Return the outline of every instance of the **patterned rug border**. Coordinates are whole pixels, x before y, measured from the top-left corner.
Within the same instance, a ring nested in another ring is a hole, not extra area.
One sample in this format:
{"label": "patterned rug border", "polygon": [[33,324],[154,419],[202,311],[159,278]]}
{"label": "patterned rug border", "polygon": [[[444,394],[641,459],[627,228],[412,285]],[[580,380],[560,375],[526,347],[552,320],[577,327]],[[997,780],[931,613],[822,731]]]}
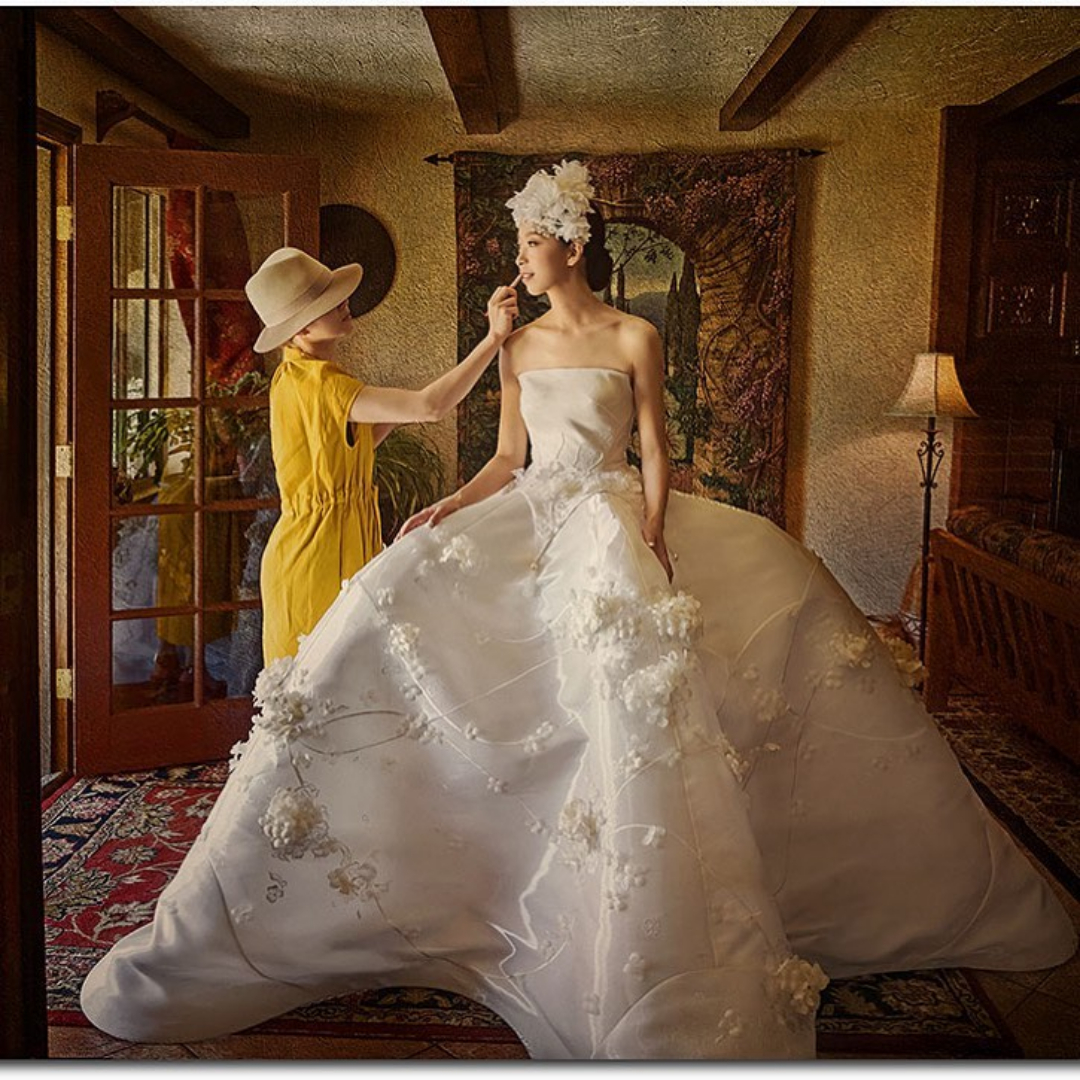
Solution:
{"label": "patterned rug border", "polygon": [[1080,878],[1026,822],[982,781],[962,760],[961,769],[980,798],[987,807],[1045,868],[1075,899],[1080,900]]}
{"label": "patterned rug border", "polygon": [[[1074,764],[1031,732],[1022,722],[977,693],[962,687],[951,695],[947,708],[934,714],[934,720],[956,756],[964,774],[984,805],[1074,899],[1080,900],[1080,863],[1075,846],[1059,853],[1055,846],[1055,831],[1080,829],[1080,812],[1074,799],[1080,794],[1080,774]],[[998,757],[1018,759],[1037,773],[1047,791],[1061,794],[1073,809],[1067,821],[1044,821],[1044,832],[1039,831],[1040,816],[1048,812],[1037,800],[1033,806],[1028,793],[1017,788],[1025,782],[1024,768],[1012,773],[1007,762],[1003,767]],[[997,733],[992,748],[983,733],[992,729]],[[1035,816],[1026,817],[1025,808]]]}

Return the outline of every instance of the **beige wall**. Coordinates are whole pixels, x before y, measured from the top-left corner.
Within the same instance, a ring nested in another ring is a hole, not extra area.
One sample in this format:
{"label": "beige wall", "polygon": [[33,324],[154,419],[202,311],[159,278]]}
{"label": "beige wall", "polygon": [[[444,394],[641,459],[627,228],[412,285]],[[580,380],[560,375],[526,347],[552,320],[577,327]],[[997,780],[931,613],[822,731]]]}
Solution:
{"label": "beige wall", "polygon": [[[468,137],[454,112],[436,102],[418,110],[372,116],[326,111],[316,102],[257,96],[241,102],[252,114],[253,132],[244,150],[312,155],[321,161],[322,202],[355,202],[376,214],[390,231],[398,252],[397,281],[381,305],[362,319],[342,358],[344,365],[371,380],[418,385],[449,367],[456,354],[456,297],[452,167],[424,164],[425,155],[463,149],[540,153],[684,150],[723,151],[752,147],[816,147],[828,153],[802,163],[798,211],[788,496],[789,529],[818,552],[864,611],[895,612],[907,575],[918,554],[921,508],[916,455],[918,423],[883,415],[904,384],[913,355],[928,344],[938,141],[938,111],[898,97],[895,106],[874,91],[866,108],[832,111],[809,95],[752,133],[723,135],[716,131],[716,108],[642,110],[624,105],[547,113],[537,108],[498,136]],[[86,141],[93,141],[93,92],[101,84],[122,90],[182,129],[184,123],[43,30],[39,63],[42,105],[84,126]],[[434,433],[448,460],[454,455],[454,422],[447,420]],[[942,519],[949,484],[947,462],[941,476],[935,518]],[[130,123],[109,142],[145,137]]]}

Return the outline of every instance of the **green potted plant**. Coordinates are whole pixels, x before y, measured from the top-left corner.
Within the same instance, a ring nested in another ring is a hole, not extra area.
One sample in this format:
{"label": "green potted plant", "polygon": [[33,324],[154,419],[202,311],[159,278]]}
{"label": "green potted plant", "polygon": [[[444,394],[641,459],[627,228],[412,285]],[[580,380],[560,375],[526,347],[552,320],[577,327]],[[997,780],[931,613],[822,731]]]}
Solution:
{"label": "green potted plant", "polygon": [[445,470],[437,450],[429,438],[417,429],[400,427],[394,429],[379,446],[375,456],[374,481],[378,488],[380,513],[384,543],[389,544],[401,526],[413,513],[434,502],[442,496],[445,484]]}

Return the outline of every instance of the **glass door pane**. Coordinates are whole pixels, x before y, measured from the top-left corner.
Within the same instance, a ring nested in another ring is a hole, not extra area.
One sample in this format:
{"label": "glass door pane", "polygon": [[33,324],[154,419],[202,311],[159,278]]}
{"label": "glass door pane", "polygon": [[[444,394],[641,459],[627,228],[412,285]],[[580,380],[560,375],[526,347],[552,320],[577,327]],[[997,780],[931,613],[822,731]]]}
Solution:
{"label": "glass door pane", "polygon": [[[265,358],[252,349],[261,326],[241,290],[255,267],[285,241],[284,193],[250,194],[203,188],[115,187],[113,193],[112,411],[113,521],[112,526],[113,700],[116,711],[249,695],[262,664],[259,571],[262,552],[278,511],[269,436],[268,391]],[[147,513],[153,506],[184,512]]]}
{"label": "glass door pane", "polygon": [[246,299],[244,284],[268,254],[283,245],[318,251],[318,169],[311,159],[245,154],[91,146],[76,150],[75,318],[81,332],[75,342],[77,572],[73,576],[75,624],[76,769],[81,775],[222,757],[250,726],[253,680],[262,666],[260,576],[262,554],[280,509],[268,431],[268,359],[252,350],[261,325]]}

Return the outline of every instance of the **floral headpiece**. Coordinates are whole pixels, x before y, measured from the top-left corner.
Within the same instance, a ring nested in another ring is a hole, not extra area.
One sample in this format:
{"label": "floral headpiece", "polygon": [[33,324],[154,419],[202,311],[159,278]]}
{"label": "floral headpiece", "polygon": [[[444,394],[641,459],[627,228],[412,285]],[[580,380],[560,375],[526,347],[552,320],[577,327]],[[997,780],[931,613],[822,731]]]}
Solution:
{"label": "floral headpiece", "polygon": [[534,173],[521,191],[517,192],[505,205],[512,210],[515,225],[519,228],[527,224],[533,225],[540,233],[556,237],[566,242],[579,241],[584,244],[588,242],[591,232],[587,219],[589,201],[595,193],[587,169],[579,160],[565,161],[553,167],[553,176],[542,169]]}

